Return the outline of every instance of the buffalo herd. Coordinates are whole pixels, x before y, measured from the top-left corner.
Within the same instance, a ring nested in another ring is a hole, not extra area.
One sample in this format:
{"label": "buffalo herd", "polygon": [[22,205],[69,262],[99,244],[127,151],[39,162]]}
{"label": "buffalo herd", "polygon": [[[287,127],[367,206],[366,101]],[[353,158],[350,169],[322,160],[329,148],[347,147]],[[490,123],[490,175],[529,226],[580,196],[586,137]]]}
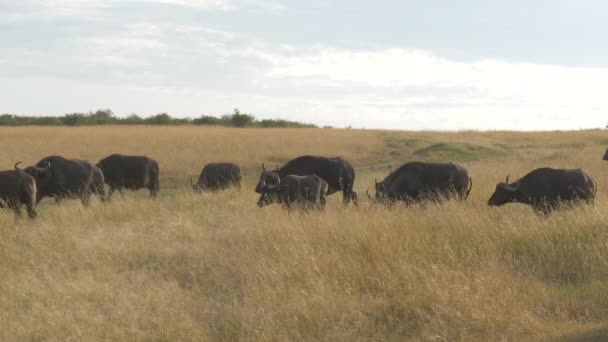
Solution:
{"label": "buffalo herd", "polygon": [[[122,196],[124,189],[129,190],[147,189],[151,198],[156,198],[160,188],[159,178],[160,170],[158,162],[145,156],[130,156],[113,154],[94,164],[84,160],[69,159],[59,156],[48,156],[32,166],[21,168],[17,162],[12,170],[0,171],[0,208],[12,209],[17,217],[21,216],[21,208],[25,204],[29,218],[37,217],[36,206],[45,197],[52,197],[58,202],[70,198],[80,199],[87,206],[92,195],[98,196],[101,201],[107,201],[117,189]],[[300,156],[273,170],[267,170],[264,164],[255,191],[260,195],[257,205],[263,207],[277,202],[288,208],[305,208],[324,209],[327,195],[341,191],[344,205],[351,203],[358,206],[358,197],[354,191],[355,171],[349,162],[339,157]],[[370,200],[380,203],[404,202],[408,205],[425,201],[440,201],[452,199],[464,201],[469,197],[473,184],[472,177],[466,169],[453,163],[408,162],[392,172],[379,182],[375,181],[375,196],[367,195]],[[593,203],[597,189],[595,181],[581,169],[562,169],[540,168],[534,170],[515,182],[500,182],[488,201],[488,206],[499,206],[514,202],[530,205],[534,210],[547,214],[561,205],[579,202]],[[209,163],[202,170],[195,184],[191,178],[193,192],[216,191],[232,187],[240,188],[242,170],[235,163]],[[602,159],[608,160],[608,150]],[[110,189],[106,194],[105,185]]]}

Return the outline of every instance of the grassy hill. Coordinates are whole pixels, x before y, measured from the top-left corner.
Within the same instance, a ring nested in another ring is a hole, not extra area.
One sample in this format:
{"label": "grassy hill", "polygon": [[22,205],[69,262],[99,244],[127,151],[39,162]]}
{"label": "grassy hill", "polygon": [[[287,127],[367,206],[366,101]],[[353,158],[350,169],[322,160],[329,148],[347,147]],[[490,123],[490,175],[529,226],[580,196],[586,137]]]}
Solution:
{"label": "grassy hill", "polygon": [[[146,191],[116,197],[107,206],[95,200],[88,209],[75,200],[58,205],[51,201],[41,204],[37,221],[15,221],[11,212],[0,212],[0,340],[302,340],[503,340],[540,339],[579,341],[608,337],[608,183],[605,176],[608,164],[600,160],[608,144],[608,131],[586,131],[529,133],[501,132],[460,132],[456,133],[318,129],[244,129],[213,127],[182,127],[108,126],[100,127],[30,127],[0,128],[0,169],[10,169],[17,160],[29,165],[51,154],[96,161],[110,153],[143,154],[159,160],[161,171],[161,198],[148,201]],[[257,209],[254,188],[262,161],[271,167],[303,154],[341,156],[352,162],[357,172],[355,187],[360,196],[360,206],[344,208],[338,195],[331,196],[325,212],[291,215],[277,206]],[[364,192],[398,165],[411,160],[456,161],[468,169],[474,179],[469,201],[411,207],[371,205]],[[540,166],[583,168],[598,182],[597,204],[538,217],[529,207],[514,204],[492,209],[485,205],[496,184],[510,174],[513,180]],[[205,162],[233,161],[244,167],[244,189],[196,196],[189,187],[190,176],[197,176]]]}

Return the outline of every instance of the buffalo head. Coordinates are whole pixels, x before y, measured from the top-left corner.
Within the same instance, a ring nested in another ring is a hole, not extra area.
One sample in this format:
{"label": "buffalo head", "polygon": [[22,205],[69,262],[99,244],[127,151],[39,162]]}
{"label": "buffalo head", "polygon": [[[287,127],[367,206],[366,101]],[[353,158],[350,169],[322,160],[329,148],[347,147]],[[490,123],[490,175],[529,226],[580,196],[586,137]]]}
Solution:
{"label": "buffalo head", "polygon": [[202,186],[198,183],[195,184],[193,181],[193,179],[191,176],[191,185],[195,193],[201,193],[203,190]]}
{"label": "buffalo head", "polygon": [[388,189],[387,185],[383,182],[377,182],[377,180],[375,180],[375,188],[376,192],[375,196],[376,200],[380,201],[389,198]]}
{"label": "buffalo head", "polygon": [[[22,170],[29,174],[30,176],[34,177],[37,181],[39,180],[48,178],[51,165],[50,163],[45,161],[42,166],[30,166]],[[15,169],[17,170],[20,163],[16,163],[18,164],[15,164]]]}
{"label": "buffalo head", "polygon": [[607,161],[608,161],[608,150],[606,150],[606,151],[602,159],[602,160]]}
{"label": "buffalo head", "polygon": [[276,170],[274,171],[267,171],[262,163],[262,172],[258,183],[255,190],[258,193],[262,194],[266,192],[275,192],[279,188],[280,184],[280,177]]}
{"label": "buffalo head", "polygon": [[507,175],[506,181],[498,183],[494,192],[488,201],[488,206],[500,206],[508,203],[513,202],[517,199],[517,194],[520,186],[519,181],[513,184],[509,184],[509,178]]}
{"label": "buffalo head", "polygon": [[282,202],[280,198],[279,194],[276,190],[272,192],[266,191],[260,195],[260,197],[257,202],[258,207],[262,208],[263,207],[270,205],[274,203],[280,203]]}

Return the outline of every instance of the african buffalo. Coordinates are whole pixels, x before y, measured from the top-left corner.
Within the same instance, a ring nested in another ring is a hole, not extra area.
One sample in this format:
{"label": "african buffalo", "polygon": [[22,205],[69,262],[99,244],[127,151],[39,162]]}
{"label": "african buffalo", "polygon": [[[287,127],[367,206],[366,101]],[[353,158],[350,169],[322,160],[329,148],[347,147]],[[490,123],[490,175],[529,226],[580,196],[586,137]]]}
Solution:
{"label": "african buffalo", "polygon": [[273,180],[269,179],[257,203],[260,208],[275,203],[283,203],[289,209],[295,206],[302,208],[309,206],[313,206],[321,210],[325,206],[328,189],[328,183],[322,178],[316,175],[307,175],[303,176],[293,175],[288,175],[279,179],[276,173]]}
{"label": "african buffalo", "polygon": [[399,200],[404,201],[408,204],[423,200],[440,200],[444,198],[448,199],[454,197],[462,200],[466,200],[470,193],[472,186],[472,180],[466,169],[458,165],[451,163],[438,163],[410,162],[403,165],[391,173],[383,180],[375,183],[376,193],[376,199],[380,201],[395,201]]}
{"label": "african buffalo", "polygon": [[208,189],[211,190],[222,190],[231,186],[235,186],[240,189],[241,185],[241,170],[235,163],[209,163],[203,168],[196,184],[193,183],[191,178],[191,184],[194,191],[198,193]]}
{"label": "african buffalo", "polygon": [[580,169],[565,169],[539,168],[532,171],[519,180],[513,183],[509,183],[508,176],[503,184],[503,182],[497,184],[495,191],[488,201],[488,206],[500,206],[508,203],[515,202],[531,205],[535,210],[547,213],[558,207],[560,203],[572,203],[578,201],[584,201],[588,203],[593,203],[597,189],[596,183],[590,176]]}
{"label": "african buffalo", "polygon": [[602,159],[604,161],[608,161],[608,151],[607,149]]}
{"label": "african buffalo", "polygon": [[37,204],[46,196],[53,197],[58,202],[65,198],[80,198],[84,206],[89,204],[91,194],[97,194],[103,202],[105,200],[104,179],[104,175],[100,169],[88,161],[73,159],[66,159],[60,156],[50,156],[41,160],[34,166],[27,167],[24,171],[35,178],[37,187]]}
{"label": "african buffalo", "polygon": [[128,156],[117,154],[113,154],[101,160],[96,164],[103,172],[105,179],[105,183],[109,185],[110,189],[108,195],[108,200],[116,189],[122,194],[122,189],[135,190],[143,188],[149,189],[150,197],[155,198],[159,190],[159,164],[154,160],[145,156]]}
{"label": "african buffalo", "polygon": [[[35,209],[36,205],[36,196],[37,192],[35,179],[17,166],[21,163],[19,162],[14,165],[14,170],[0,171],[0,208],[5,208],[12,209],[17,217],[21,216],[21,209],[22,205],[26,206],[29,218],[35,218],[37,214]],[[42,172],[46,171],[46,168],[39,168]]]}
{"label": "african buffalo", "polygon": [[281,180],[288,175],[297,175],[302,176],[314,174],[324,179],[328,184],[328,194],[330,195],[339,191],[343,192],[343,200],[346,205],[352,200],[355,205],[357,204],[357,195],[353,190],[355,178],[355,173],[353,167],[345,160],[339,157],[331,158],[312,156],[301,156],[286,163],[284,166],[273,171],[267,171],[262,163],[262,172],[258,183],[255,190],[258,193],[262,194],[269,181],[276,180]]}

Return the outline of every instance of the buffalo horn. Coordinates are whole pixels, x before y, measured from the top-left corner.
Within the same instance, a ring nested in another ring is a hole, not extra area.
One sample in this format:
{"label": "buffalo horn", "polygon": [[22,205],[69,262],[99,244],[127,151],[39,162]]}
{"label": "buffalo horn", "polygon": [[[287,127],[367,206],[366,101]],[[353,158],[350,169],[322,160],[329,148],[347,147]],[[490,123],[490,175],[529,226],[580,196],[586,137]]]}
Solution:
{"label": "buffalo horn", "polygon": [[45,167],[41,167],[35,166],[34,167],[37,171],[43,173],[49,170],[51,165],[48,161],[43,162],[46,164]]}
{"label": "buffalo horn", "polygon": [[513,186],[507,183],[508,184],[500,184],[500,188],[501,187],[506,190],[510,192],[516,192],[518,190],[519,186]]}
{"label": "buffalo horn", "polygon": [[14,169],[17,170],[23,170],[17,166],[22,163],[21,162],[20,160],[19,162],[18,162],[14,165]]}

